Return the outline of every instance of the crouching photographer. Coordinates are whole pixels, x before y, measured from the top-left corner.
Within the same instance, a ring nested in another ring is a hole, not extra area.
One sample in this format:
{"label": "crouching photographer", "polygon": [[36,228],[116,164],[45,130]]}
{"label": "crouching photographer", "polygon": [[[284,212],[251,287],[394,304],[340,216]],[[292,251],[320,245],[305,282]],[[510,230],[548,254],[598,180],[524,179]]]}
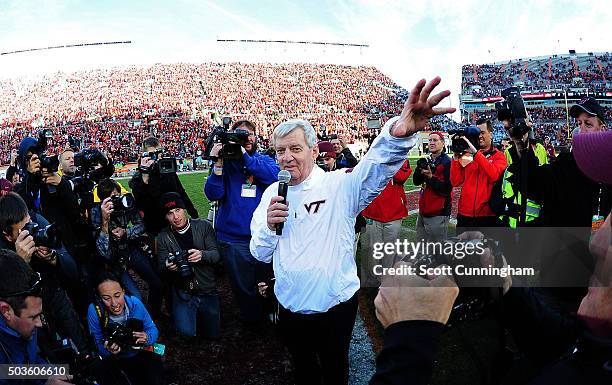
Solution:
{"label": "crouching photographer", "polygon": [[117,277],[108,272],[102,272],[98,279],[96,287],[97,295],[95,302],[90,305],[88,312],[88,325],[99,353],[110,367],[123,372],[131,384],[154,385],[166,384],[165,373],[161,359],[163,352],[163,346],[156,344],[158,336],[158,330],[143,304],[138,298],[126,295]]}
{"label": "crouching photographer", "polygon": [[154,317],[158,316],[160,312],[162,296],[161,291],[162,284],[153,261],[153,256],[143,221],[134,205],[134,199],[130,193],[121,195],[120,185],[112,179],[104,179],[98,184],[97,191],[102,203],[92,209],[92,225],[99,226],[100,231],[96,239],[97,250],[121,280],[129,295],[142,299],[136,284],[130,276],[126,269],[131,268],[148,284],[150,292],[149,296],[151,309]]}
{"label": "crouching photographer", "polygon": [[55,225],[50,225],[43,216],[34,213],[31,217],[26,204],[20,196],[15,193],[10,193],[0,198],[0,226],[3,233],[0,242],[0,249],[8,249],[15,252],[38,273],[43,277],[43,290],[44,310],[52,332],[48,342],[51,343],[56,332],[64,337],[70,337],[79,349],[84,349],[87,344],[76,313],[63,288],[58,273],[58,267],[61,253],[65,252],[61,246]]}
{"label": "crouching photographer", "polygon": [[214,339],[219,336],[220,326],[220,318],[219,299],[216,286],[215,267],[220,261],[214,229],[208,221],[197,219],[189,219],[185,209],[186,205],[178,193],[165,193],[161,199],[161,205],[165,213],[169,226],[162,230],[157,239],[160,270],[168,271],[171,276],[173,301],[173,315],[176,329],[179,334],[188,337],[194,337],[196,333],[196,326],[199,315],[203,323],[207,336]]}

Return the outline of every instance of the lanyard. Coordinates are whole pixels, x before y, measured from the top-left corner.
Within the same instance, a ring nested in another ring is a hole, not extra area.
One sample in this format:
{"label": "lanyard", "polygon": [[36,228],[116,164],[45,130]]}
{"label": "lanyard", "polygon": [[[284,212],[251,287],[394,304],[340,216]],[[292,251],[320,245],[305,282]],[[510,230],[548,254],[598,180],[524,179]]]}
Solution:
{"label": "lanyard", "polygon": [[599,184],[599,192],[597,198],[597,212],[596,214],[598,217],[601,216],[601,199],[603,191],[603,187],[602,184]]}
{"label": "lanyard", "polygon": [[253,175],[249,175],[247,178],[246,182],[248,187],[249,187],[253,184],[254,180],[254,176]]}

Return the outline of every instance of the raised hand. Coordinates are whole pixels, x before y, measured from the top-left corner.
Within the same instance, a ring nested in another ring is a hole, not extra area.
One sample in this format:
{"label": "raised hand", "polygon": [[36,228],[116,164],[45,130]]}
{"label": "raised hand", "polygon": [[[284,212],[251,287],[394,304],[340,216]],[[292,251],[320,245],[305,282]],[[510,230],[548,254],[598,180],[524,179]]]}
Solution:
{"label": "raised hand", "polygon": [[405,104],[400,117],[391,128],[391,134],[396,137],[405,137],[425,128],[429,118],[432,116],[451,113],[457,109],[450,107],[436,107],[442,100],[450,95],[449,89],[429,97],[434,88],[441,82],[441,77],[436,77],[427,83],[425,79],[421,79],[412,90],[410,95]]}

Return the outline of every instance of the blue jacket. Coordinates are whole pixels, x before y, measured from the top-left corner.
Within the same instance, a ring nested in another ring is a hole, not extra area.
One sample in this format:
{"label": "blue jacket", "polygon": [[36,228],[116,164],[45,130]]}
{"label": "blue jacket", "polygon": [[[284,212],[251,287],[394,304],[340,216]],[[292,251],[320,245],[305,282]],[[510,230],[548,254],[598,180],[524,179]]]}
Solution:
{"label": "blue jacket", "polygon": [[[129,310],[129,318],[135,318],[143,321],[144,331],[147,335],[148,339],[146,345],[152,345],[157,341],[158,335],[158,330],[145,307],[138,298],[125,295],[126,306]],[[113,354],[104,348],[104,332],[101,326],[94,304],[90,304],[88,311],[88,323],[90,332],[94,339],[99,353],[102,357],[107,357]],[[125,352],[123,350],[118,356],[128,358],[137,354],[137,351],[130,350]],[[99,304],[103,312],[107,311],[103,304]],[[113,322],[111,319],[109,322]]]}
{"label": "blue jacket", "polygon": [[[205,194],[210,201],[220,201],[219,209],[215,223],[215,228],[218,240],[248,243],[251,237],[250,224],[252,216],[260,201],[264,191],[268,186],[277,181],[280,169],[274,160],[268,156],[256,152],[252,155],[244,153],[242,162],[232,161],[224,161],[223,174],[219,176],[213,173],[208,177],[204,189]],[[256,187],[256,198],[247,198],[241,196],[242,185],[247,183],[248,176],[253,176],[253,183]]]}
{"label": "blue jacket", "polygon": [[[24,339],[15,331],[6,325],[4,318],[0,315],[0,364],[47,364],[45,360],[38,356],[37,337],[36,331],[33,337],[30,341]],[[0,380],[0,385],[19,384],[19,381],[11,380]],[[44,384],[45,380],[32,380],[22,383],[33,384]]]}

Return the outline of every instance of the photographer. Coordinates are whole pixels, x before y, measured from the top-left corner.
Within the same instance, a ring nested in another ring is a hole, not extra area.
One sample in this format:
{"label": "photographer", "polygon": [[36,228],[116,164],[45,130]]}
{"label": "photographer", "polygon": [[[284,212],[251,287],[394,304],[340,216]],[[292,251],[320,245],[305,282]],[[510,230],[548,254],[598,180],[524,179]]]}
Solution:
{"label": "photographer", "polygon": [[98,195],[102,201],[100,205],[95,206],[92,210],[92,224],[100,229],[96,241],[96,246],[99,254],[104,257],[120,278],[123,285],[130,295],[141,299],[140,293],[136,284],[130,276],[127,269],[132,268],[149,286],[149,304],[154,318],[158,317],[161,311],[162,285],[159,275],[156,270],[157,266],[153,264],[152,255],[145,255],[143,247],[147,248],[149,243],[144,224],[138,212],[135,208],[131,194],[121,195],[120,185],[112,179],[103,179],[97,186]]}
{"label": "photographer", "polygon": [[119,281],[112,273],[103,272],[98,279],[96,287],[97,292],[96,301],[89,306],[88,315],[89,330],[93,337],[99,354],[107,360],[112,366],[121,370],[126,374],[132,384],[148,385],[153,384],[166,384],[165,373],[161,359],[157,354],[143,349],[156,343],[158,336],[158,330],[141,301],[137,298],[126,295],[124,290]]}
{"label": "photographer", "polygon": [[79,280],[79,272],[77,262],[74,257],[85,253],[81,252],[73,247],[81,237],[74,231],[73,224],[79,219],[80,215],[77,197],[74,193],[70,181],[59,175],[58,170],[49,170],[41,166],[40,154],[44,147],[36,138],[27,137],[22,140],[19,147],[18,158],[25,173],[23,180],[15,189],[27,204],[29,210],[41,215],[57,225],[60,230],[59,234],[63,244],[67,250],[61,254],[62,260],[60,264],[60,271],[71,294],[79,292],[81,289],[77,287]]}
{"label": "photographer", "polygon": [[[42,216],[34,213],[31,218],[25,203],[21,197],[14,193],[10,193],[5,196],[0,197],[0,226],[3,232],[3,236],[0,240],[0,249],[7,249],[14,251],[42,276],[44,289],[43,296],[45,313],[52,327],[57,329],[61,335],[72,338],[79,349],[86,348],[86,341],[77,316],[61,284],[61,277],[58,273],[65,251],[61,246],[54,229]],[[37,229],[35,234],[29,233]],[[41,242],[47,245],[37,244]]]}
{"label": "photographer", "polygon": [[167,192],[178,192],[185,203],[189,215],[193,218],[198,218],[198,213],[189,197],[185,191],[176,173],[160,173],[158,165],[152,156],[162,150],[158,138],[150,137],[144,140],[142,148],[146,155],[141,157],[139,161],[139,170],[130,180],[129,185],[134,196],[137,208],[143,213],[143,217],[147,232],[150,236],[156,236],[167,223],[159,206],[160,197]]}
{"label": "photographer", "polygon": [[[48,364],[38,355],[37,336],[37,329],[43,327],[42,314],[41,281],[39,276],[25,263],[23,259],[13,252],[6,250],[0,250],[0,364],[23,365]],[[52,378],[48,380],[14,380],[0,379],[0,385],[16,384],[47,385],[69,385],[70,383],[61,379]]]}
{"label": "photographer", "polygon": [[457,224],[457,234],[467,229],[485,227],[495,227],[498,223],[497,218],[488,203],[493,186],[508,165],[503,153],[492,146],[492,138],[493,128],[491,122],[487,119],[478,119],[477,126],[480,131],[478,139],[479,150],[464,135],[463,139],[467,145],[467,151],[463,153],[455,153],[451,163],[450,179],[453,187],[462,186],[458,207]]}
{"label": "photographer", "polygon": [[438,131],[429,134],[428,144],[430,156],[424,159],[419,159],[413,178],[414,186],[422,185],[419,201],[419,212],[416,225],[416,240],[422,240],[441,241],[447,239],[448,223],[451,210],[452,194],[452,188],[450,178],[451,162],[450,158],[444,151],[444,135]]}
{"label": "photographer", "polygon": [[334,150],[336,154],[336,169],[349,168],[353,168],[358,164],[358,160],[354,156],[342,137],[332,136],[331,141],[332,145],[334,146]]}
{"label": "photographer", "polygon": [[[241,156],[239,160],[226,160],[222,156],[216,161],[203,189],[210,201],[219,201],[219,207],[215,222],[215,228],[219,245],[219,251],[231,280],[233,291],[239,307],[242,320],[246,327],[256,329],[260,327],[263,319],[260,299],[257,292],[258,277],[266,276],[271,267],[254,259],[249,250],[249,242],[251,238],[249,223],[265,189],[271,184],[277,181],[277,176],[280,169],[273,159],[257,152],[257,147],[254,124],[246,120],[233,123],[230,132],[248,134],[248,139],[240,145]],[[236,145],[218,143],[211,149],[210,157],[217,157],[228,146],[235,147]]]}
{"label": "photographer", "polygon": [[220,261],[214,229],[208,221],[199,219],[189,219],[186,214],[184,201],[178,193],[170,192],[163,195],[161,199],[161,204],[169,226],[162,230],[157,239],[159,264],[160,270],[171,273],[173,298],[173,316],[177,332],[186,337],[196,337],[196,327],[198,316],[203,317],[205,328],[205,334],[210,338],[215,339],[219,337],[220,329],[220,316],[219,299],[216,286],[215,267]]}
{"label": "photographer", "polygon": [[74,158],[75,152],[71,149],[66,149],[60,154],[59,159],[59,174],[63,176],[69,177],[73,177],[75,175],[76,169]]}
{"label": "photographer", "polygon": [[[603,222],[605,214],[610,211],[612,192],[608,181],[600,182],[590,180],[578,166],[574,149],[567,153],[561,153],[552,164],[539,165],[538,157],[528,144],[528,133],[522,138],[514,139],[521,165],[527,169],[527,198],[542,202],[541,217],[545,226],[549,227],[548,236],[540,241],[546,246],[547,251],[541,258],[541,274],[542,286],[564,286],[564,288],[550,288],[541,290],[549,302],[569,312],[575,312],[583,295],[594,265],[588,258],[588,244],[590,236]],[[576,136],[583,135],[587,138],[594,133],[604,132],[608,130],[604,116],[604,110],[594,98],[585,98],[570,108],[570,115],[575,118],[579,126]],[[599,163],[592,163],[591,167],[605,169],[610,167]]]}

